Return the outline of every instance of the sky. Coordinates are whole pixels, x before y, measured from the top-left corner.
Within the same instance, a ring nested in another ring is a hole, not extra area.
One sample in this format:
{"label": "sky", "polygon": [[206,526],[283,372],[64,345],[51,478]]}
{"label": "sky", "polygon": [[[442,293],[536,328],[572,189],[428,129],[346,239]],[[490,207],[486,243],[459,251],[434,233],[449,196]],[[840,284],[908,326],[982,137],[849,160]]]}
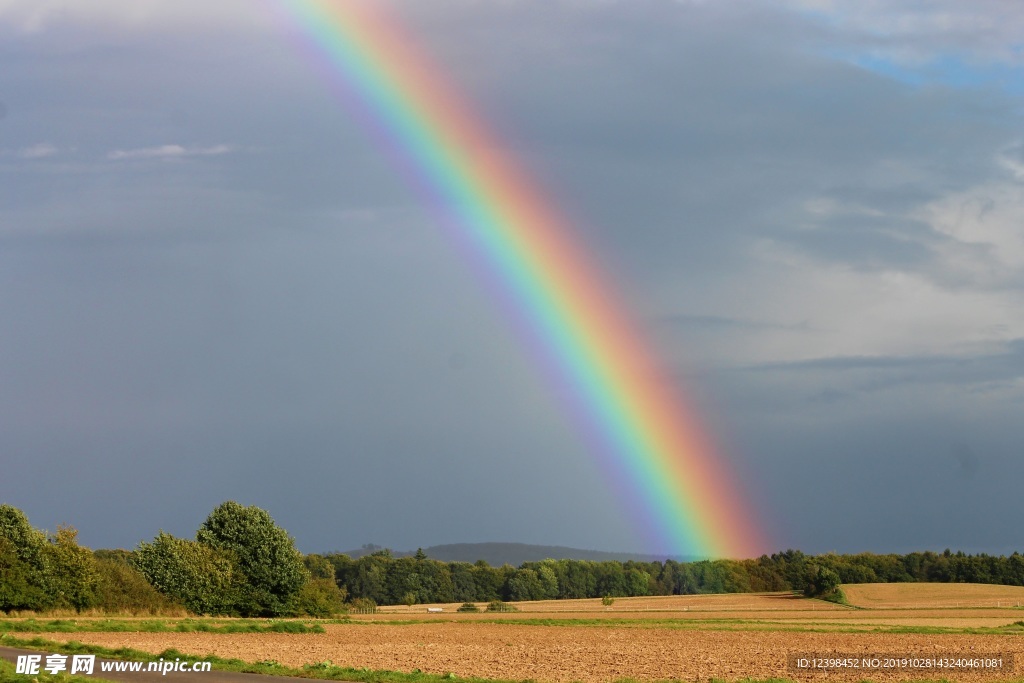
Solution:
{"label": "sky", "polygon": [[[0,0],[0,500],[23,509],[37,528],[73,524],[90,547],[132,547],[162,530],[190,537],[213,507],[228,498],[267,509],[306,553],[345,550],[370,542],[402,550],[445,543],[507,541],[633,552],[653,551],[625,510],[620,484],[603,472],[488,288],[339,91],[339,80],[282,11],[283,0]],[[764,533],[766,552],[1024,551],[1020,483],[1024,471],[1024,9],[1015,0],[502,0],[393,0],[389,9],[568,221],[712,439]]]}

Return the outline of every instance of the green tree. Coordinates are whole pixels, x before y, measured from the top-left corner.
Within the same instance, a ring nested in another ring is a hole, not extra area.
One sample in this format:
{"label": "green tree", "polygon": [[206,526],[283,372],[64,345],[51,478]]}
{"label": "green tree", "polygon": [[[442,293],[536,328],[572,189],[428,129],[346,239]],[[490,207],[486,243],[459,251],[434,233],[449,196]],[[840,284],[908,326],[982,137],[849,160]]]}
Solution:
{"label": "green tree", "polygon": [[471,569],[476,590],[476,600],[489,602],[501,598],[504,582],[503,569],[492,567],[484,560],[478,560]]}
{"label": "green tree", "polygon": [[544,560],[537,566],[536,571],[542,586],[542,594],[541,599],[553,599],[557,598],[559,590],[557,574],[557,562],[554,560]]}
{"label": "green tree", "polygon": [[476,600],[478,591],[473,571],[473,566],[468,563],[462,562],[450,562],[448,567],[453,589],[453,597],[454,601],[467,603]]}
{"label": "green tree", "polygon": [[632,568],[626,571],[625,584],[627,594],[632,597],[645,596],[650,594],[651,575],[644,571],[636,568]]}
{"label": "green tree", "polygon": [[806,571],[806,581],[804,589],[804,594],[809,597],[815,597],[826,598],[835,596],[840,587],[840,578],[837,572],[827,567],[815,564],[808,564]]}
{"label": "green tree", "polygon": [[0,609],[30,609],[73,608],[79,611],[89,606],[93,600],[97,577],[95,564],[91,552],[77,544],[77,531],[69,526],[60,527],[56,535],[49,537],[43,532],[32,527],[24,513],[15,507],[6,504],[0,506],[0,597]]}
{"label": "green tree", "polygon": [[244,506],[234,501],[227,501],[214,509],[198,530],[196,537],[200,544],[227,554],[244,580],[239,597],[238,607],[243,614],[250,616],[282,616],[294,611],[293,599],[309,578],[300,554],[295,548],[293,539],[275,523],[268,512],[255,506]]}
{"label": "green tree", "polygon": [[317,554],[311,554],[303,556],[303,563],[312,580],[321,579],[327,579],[333,582],[336,578],[336,572],[334,564],[325,556]]}
{"label": "green tree", "polygon": [[0,536],[0,611],[21,610],[40,610],[45,604],[45,595],[38,579],[39,577],[28,564],[20,558],[14,545],[10,539]]}
{"label": "green tree", "polygon": [[43,554],[47,541],[45,533],[32,527],[29,522],[27,516],[19,509],[8,504],[0,505],[0,537],[8,540],[18,558],[34,571],[43,571]]}
{"label": "green tree", "polygon": [[568,599],[575,599],[597,597],[597,580],[594,569],[594,563],[585,561],[571,560],[559,560],[558,565],[558,576],[559,598]]}
{"label": "green tree", "polygon": [[94,556],[97,572],[97,582],[93,607],[109,613],[159,614],[173,607],[181,608],[159,592],[148,582],[143,574],[131,564],[131,554],[126,551],[95,551]]}
{"label": "green tree", "polygon": [[389,551],[381,551],[360,558],[354,562],[353,569],[348,572],[349,578],[346,584],[350,596],[354,598],[365,598],[371,600],[376,604],[391,604],[388,594],[388,569],[394,561]]}
{"label": "green tree", "polygon": [[328,618],[346,611],[344,603],[347,596],[346,590],[339,588],[333,580],[324,578],[317,578],[309,581],[301,588],[295,598],[296,612],[318,618]]}
{"label": "green tree", "polygon": [[49,604],[58,607],[71,607],[79,611],[90,606],[93,599],[98,577],[96,566],[91,550],[77,545],[77,531],[71,526],[61,526],[57,533],[44,548],[43,557],[43,581]]}
{"label": "green tree", "polygon": [[544,587],[536,571],[532,569],[519,569],[508,579],[506,591],[510,600],[517,601],[523,601],[544,599]]}
{"label": "green tree", "polygon": [[439,561],[427,559],[416,563],[416,571],[419,577],[420,588],[418,597],[421,603],[447,603],[455,601],[455,595],[451,572],[448,565]]}
{"label": "green tree", "polygon": [[232,558],[225,553],[209,546],[193,541],[177,538],[161,531],[152,543],[140,543],[132,558],[132,563],[160,593],[184,605],[191,611],[198,614],[232,614],[236,612],[237,594],[239,581],[232,564]]}

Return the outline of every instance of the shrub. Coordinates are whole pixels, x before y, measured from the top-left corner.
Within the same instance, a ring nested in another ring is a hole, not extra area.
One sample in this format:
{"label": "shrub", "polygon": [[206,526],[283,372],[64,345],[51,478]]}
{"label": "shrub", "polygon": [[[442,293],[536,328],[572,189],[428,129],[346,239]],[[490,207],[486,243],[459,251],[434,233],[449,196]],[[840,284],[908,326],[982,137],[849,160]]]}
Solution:
{"label": "shrub", "polygon": [[98,578],[96,565],[91,551],[78,545],[77,540],[77,530],[69,526],[61,526],[44,549],[44,583],[50,604],[56,607],[71,607],[79,611],[89,606],[94,598],[94,591]]}
{"label": "shrub", "polygon": [[459,612],[479,612],[480,610],[478,606],[474,603],[470,602],[465,602],[456,610]]}
{"label": "shrub", "polygon": [[108,613],[158,614],[165,613],[177,606],[152,586],[141,572],[126,561],[97,556],[96,565],[98,578],[95,590],[94,607]]}
{"label": "shrub", "polygon": [[77,530],[69,526],[60,527],[56,535],[50,536],[32,527],[24,513],[15,507],[5,504],[0,506],[0,610],[29,609],[36,610],[71,607],[79,611],[91,605],[97,578],[95,562],[90,551],[77,545]]}
{"label": "shrub", "polygon": [[518,608],[509,603],[498,600],[494,600],[489,603],[487,607],[487,612],[517,612]]}
{"label": "shrub", "polygon": [[611,595],[606,595],[601,598],[602,605],[606,607],[610,607],[614,603],[614,599]]}
{"label": "shrub", "polygon": [[266,632],[304,634],[311,633],[324,633],[325,629],[320,624],[314,624],[310,626],[296,621],[273,622],[265,628]]}
{"label": "shrub", "polygon": [[834,602],[845,602],[845,597],[840,588],[840,578],[838,573],[827,567],[812,564],[807,566],[806,575],[806,583],[803,591],[805,596],[819,598]]}
{"label": "shrub", "polygon": [[32,567],[20,559],[10,539],[0,536],[0,611],[27,610],[38,610],[43,608],[46,602],[44,593],[39,581],[39,577]]}
{"label": "shrub", "polygon": [[230,558],[225,554],[198,542],[180,539],[161,531],[152,543],[141,543],[133,556],[133,564],[157,590],[166,596],[185,605],[191,611],[198,614],[232,614],[236,612],[238,578],[235,574]]}
{"label": "shrub", "polygon": [[333,580],[325,579],[314,579],[300,589],[295,599],[295,606],[298,613],[320,618],[327,618],[346,612],[345,600],[346,592],[339,588]]}

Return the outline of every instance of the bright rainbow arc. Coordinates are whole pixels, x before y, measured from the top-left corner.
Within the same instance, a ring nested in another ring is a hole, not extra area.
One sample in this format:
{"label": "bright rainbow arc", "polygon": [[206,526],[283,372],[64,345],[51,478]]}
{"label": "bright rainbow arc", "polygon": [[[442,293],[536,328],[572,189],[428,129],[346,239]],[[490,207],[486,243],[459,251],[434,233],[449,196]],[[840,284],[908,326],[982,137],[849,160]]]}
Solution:
{"label": "bright rainbow arc", "polygon": [[293,19],[343,78],[377,128],[461,232],[461,236],[495,278],[544,353],[548,367],[559,374],[559,389],[569,398],[574,415],[587,423],[590,443],[603,450],[600,456],[631,480],[632,492],[666,553],[712,557],[752,557],[765,547],[753,517],[688,409],[652,364],[651,354],[629,324],[568,227],[508,157],[484,125],[390,17],[362,2],[350,0],[281,0]]}

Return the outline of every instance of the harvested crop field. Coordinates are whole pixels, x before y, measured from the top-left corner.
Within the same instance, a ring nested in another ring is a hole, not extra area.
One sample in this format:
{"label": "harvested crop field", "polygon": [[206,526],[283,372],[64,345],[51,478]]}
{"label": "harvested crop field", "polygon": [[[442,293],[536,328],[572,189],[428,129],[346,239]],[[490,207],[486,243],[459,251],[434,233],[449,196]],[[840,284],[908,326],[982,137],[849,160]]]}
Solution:
{"label": "harvested crop field", "polygon": [[[38,634],[59,643],[72,640],[110,647],[129,647],[156,653],[172,647],[191,655],[213,654],[250,661],[272,660],[295,667],[329,661],[339,666],[522,680],[603,682],[619,679],[705,681],[709,679],[781,678],[799,681],[901,681],[910,680],[993,681],[1024,678],[1024,609],[986,603],[998,591],[997,601],[1010,600],[995,586],[901,584],[896,586],[846,586],[846,591],[869,608],[848,607],[799,597],[791,593],[622,598],[607,607],[598,600],[556,601],[517,604],[517,612],[457,613],[458,604],[383,608],[379,614],[354,615],[349,623],[325,623],[325,633],[179,633],[89,632],[91,620],[79,620],[84,632]],[[971,657],[987,654],[1013,654],[1015,664],[1000,671],[884,669],[849,669],[816,673],[790,668],[790,656],[814,654],[827,657],[864,655]],[[951,600],[970,607],[933,606],[938,600]]]}
{"label": "harvested crop field", "polygon": [[[626,677],[644,680],[693,680],[782,677],[800,681],[857,681],[867,678],[878,681],[948,678],[952,680],[977,681],[1020,676],[1024,659],[1024,638],[1011,635],[962,635],[851,633],[705,631],[684,629],[520,625],[515,623],[445,623],[396,625],[358,623],[329,626],[325,634],[76,633],[75,640],[112,647],[126,646],[157,653],[169,647],[198,656],[207,653],[253,661],[272,659],[292,667],[329,660],[337,665],[472,676],[549,681],[609,681]],[[944,672],[940,675],[902,670],[862,672],[853,670],[824,674],[801,673],[787,667],[789,654],[829,654],[952,655],[1014,653],[1018,666],[999,675]],[[66,634],[52,634],[53,639],[66,639]]]}
{"label": "harvested crop field", "polygon": [[958,608],[981,607],[1024,608],[1024,587],[981,584],[896,583],[892,584],[862,584],[843,586],[849,604],[870,609],[885,609],[908,608],[914,609],[935,608]]}

